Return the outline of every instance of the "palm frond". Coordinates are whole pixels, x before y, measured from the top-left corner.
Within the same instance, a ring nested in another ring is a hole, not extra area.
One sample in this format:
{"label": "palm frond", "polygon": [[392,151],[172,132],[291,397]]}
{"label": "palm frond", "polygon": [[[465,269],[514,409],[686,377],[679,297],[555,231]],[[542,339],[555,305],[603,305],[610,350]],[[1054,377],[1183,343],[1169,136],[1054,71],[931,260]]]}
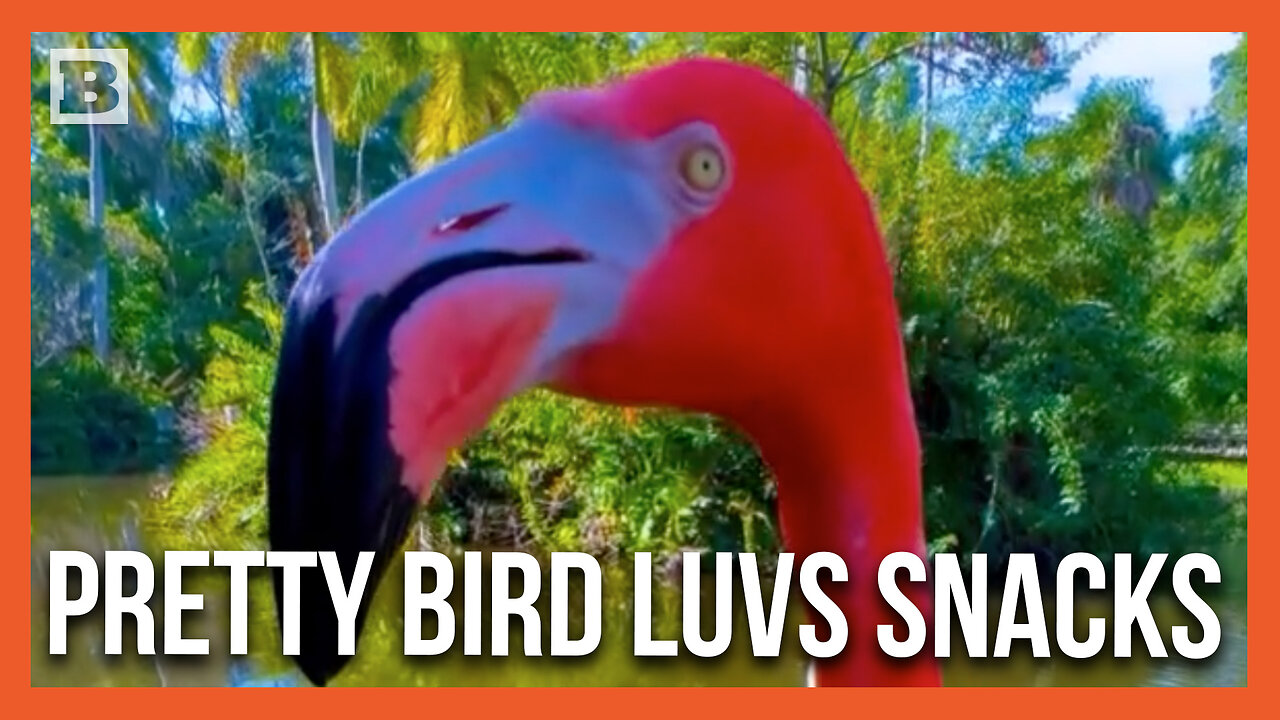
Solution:
{"label": "palm frond", "polygon": [[205,65],[210,54],[215,33],[209,32],[181,32],[177,34],[176,42],[178,57],[184,69],[190,72],[194,72]]}

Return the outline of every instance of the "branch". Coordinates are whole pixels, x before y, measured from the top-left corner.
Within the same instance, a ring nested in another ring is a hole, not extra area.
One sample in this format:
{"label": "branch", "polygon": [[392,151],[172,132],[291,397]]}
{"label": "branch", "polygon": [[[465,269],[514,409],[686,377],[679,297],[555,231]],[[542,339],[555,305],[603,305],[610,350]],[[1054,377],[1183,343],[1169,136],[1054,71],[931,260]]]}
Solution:
{"label": "branch", "polygon": [[849,63],[853,58],[867,33],[850,33],[850,45],[848,50],[841,61],[839,68],[833,78],[837,83],[842,81],[844,74],[847,69]]}
{"label": "branch", "polygon": [[919,41],[905,44],[896,48],[845,78],[841,78],[839,85],[843,85],[851,83],[877,70],[884,65],[896,59],[901,56],[917,49],[920,47]]}
{"label": "branch", "polygon": [[818,59],[821,67],[821,76],[825,87],[831,85],[834,79],[831,74],[831,70],[829,62],[829,54],[828,50],[826,32],[816,32],[817,40]]}

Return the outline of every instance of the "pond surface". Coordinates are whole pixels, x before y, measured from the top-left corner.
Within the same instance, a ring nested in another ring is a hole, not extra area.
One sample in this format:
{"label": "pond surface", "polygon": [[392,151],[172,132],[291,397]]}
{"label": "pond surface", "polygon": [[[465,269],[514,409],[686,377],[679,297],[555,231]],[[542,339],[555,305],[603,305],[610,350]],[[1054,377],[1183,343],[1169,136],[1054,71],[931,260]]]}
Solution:
{"label": "pond surface", "polygon": [[[56,657],[48,655],[48,551],[80,549],[98,557],[106,549],[139,549],[156,560],[157,595],[162,594],[160,559],[165,549],[238,549],[254,547],[248,538],[220,538],[194,545],[190,538],[168,536],[141,521],[154,478],[33,478],[31,514],[32,686],[147,686],[294,685],[306,683],[281,653],[269,577],[251,573],[248,656],[228,654],[227,578],[223,569],[184,572],[184,591],[205,593],[205,610],[185,613],[184,636],[210,638],[211,655],[198,657],[139,656],[128,651],[137,646],[131,618],[124,621],[124,656],[106,656],[103,651],[103,624],[100,612],[68,624],[68,655]],[[523,657],[518,621],[511,626],[511,657],[463,656],[461,614],[452,651],[440,657],[406,658],[402,655],[402,570],[392,566],[378,593],[355,658],[331,684],[385,686],[787,686],[804,684],[807,661],[795,637],[803,605],[798,593],[791,600],[780,658],[753,658],[744,618],[737,617],[730,649],[720,659],[632,657],[631,567],[629,556],[617,565],[604,568],[603,640],[598,650],[585,658]],[[1015,642],[1014,657],[1002,660],[944,660],[945,684],[989,686],[1233,686],[1246,685],[1245,550],[1239,545],[1213,553],[1223,570],[1221,591],[1207,597],[1222,624],[1222,642],[1215,656],[1200,662],[1145,657],[1145,645],[1136,636],[1133,659],[1096,658],[1088,661],[1032,658],[1025,641]],[[679,586],[660,583],[654,587],[654,637],[679,638],[681,606]],[[1190,620],[1172,597],[1160,596],[1151,602],[1166,646],[1171,649],[1169,625]],[[163,646],[162,607],[157,598],[150,605],[157,621],[156,648]],[[547,626],[546,580],[538,606]],[[1000,597],[990,600],[992,633]],[[462,574],[459,566],[454,593],[460,593]],[[423,636],[430,637],[435,629],[424,621]],[[1195,621],[1190,621],[1193,639],[1200,637]],[[963,649],[957,634],[952,632],[957,653]],[[1054,617],[1049,607],[1048,621],[1052,639]],[[571,638],[581,632],[571,622]],[[1090,617],[1106,613],[1089,609]],[[704,610],[704,624],[712,615]]]}

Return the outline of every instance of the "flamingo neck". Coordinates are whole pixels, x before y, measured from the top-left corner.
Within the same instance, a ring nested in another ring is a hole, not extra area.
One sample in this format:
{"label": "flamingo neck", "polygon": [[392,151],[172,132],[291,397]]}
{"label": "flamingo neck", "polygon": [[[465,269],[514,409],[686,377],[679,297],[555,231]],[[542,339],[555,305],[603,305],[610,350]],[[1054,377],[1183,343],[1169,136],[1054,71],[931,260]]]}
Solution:
{"label": "flamingo neck", "polygon": [[[878,338],[861,334],[861,350],[850,348],[851,357],[820,372],[816,366],[795,379],[801,386],[784,405],[743,424],[777,477],[779,515],[784,545],[801,560],[814,552],[834,552],[843,558],[850,574],[847,583],[822,584],[825,591],[842,611],[849,625],[849,643],[837,657],[815,662],[818,685],[940,685],[940,675],[935,661],[926,651],[909,660],[891,658],[878,647],[876,626],[893,623],[899,639],[906,633],[903,621],[880,596],[876,578],[881,560],[892,552],[909,551],[925,557],[919,444],[898,328],[894,321],[882,323]],[[904,580],[898,585],[928,619],[933,615],[930,595],[924,583],[909,583]],[[827,623],[810,611],[821,638]]]}

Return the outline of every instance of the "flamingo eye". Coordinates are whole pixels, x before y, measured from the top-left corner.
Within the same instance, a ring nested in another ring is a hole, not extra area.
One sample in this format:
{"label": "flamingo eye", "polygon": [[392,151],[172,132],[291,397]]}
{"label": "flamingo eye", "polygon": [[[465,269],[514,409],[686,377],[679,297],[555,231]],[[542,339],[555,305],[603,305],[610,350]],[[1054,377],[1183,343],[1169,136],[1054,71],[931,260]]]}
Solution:
{"label": "flamingo eye", "polygon": [[724,180],[725,174],[724,160],[719,150],[714,146],[706,144],[696,146],[685,153],[681,159],[681,174],[685,182],[691,187],[698,191],[707,192],[716,190]]}

